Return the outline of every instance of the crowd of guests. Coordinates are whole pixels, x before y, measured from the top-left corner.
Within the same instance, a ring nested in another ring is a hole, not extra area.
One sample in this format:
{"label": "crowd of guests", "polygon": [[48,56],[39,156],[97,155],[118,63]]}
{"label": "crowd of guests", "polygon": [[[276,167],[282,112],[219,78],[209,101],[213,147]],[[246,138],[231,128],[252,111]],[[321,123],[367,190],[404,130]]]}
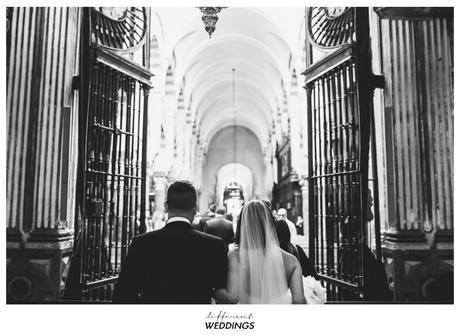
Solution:
{"label": "crowd of guests", "polygon": [[[270,212],[274,225],[280,247],[285,251],[295,256],[301,265],[303,277],[312,276],[318,278],[313,265],[308,258],[303,248],[297,244],[298,229],[302,227],[303,220],[299,216],[295,225],[288,217],[286,209],[281,208],[276,211],[271,209],[271,203],[267,200],[263,200],[262,202]],[[217,206],[213,202],[209,207],[207,212],[202,216],[196,216],[196,220],[190,225],[193,229],[221,238],[225,245],[227,251],[235,247],[235,241],[236,225],[233,224],[231,214],[227,214],[225,206]]]}

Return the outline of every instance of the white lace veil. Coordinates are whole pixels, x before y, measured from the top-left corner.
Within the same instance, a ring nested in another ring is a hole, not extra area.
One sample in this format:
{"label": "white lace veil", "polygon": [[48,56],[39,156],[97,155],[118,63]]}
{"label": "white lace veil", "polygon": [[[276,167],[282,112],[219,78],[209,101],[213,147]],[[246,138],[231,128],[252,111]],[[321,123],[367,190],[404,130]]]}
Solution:
{"label": "white lace veil", "polygon": [[288,292],[288,287],[283,260],[272,218],[265,204],[257,200],[253,200],[243,207],[241,214],[240,239],[239,248],[239,286],[238,290],[239,294],[239,303],[261,304],[272,303],[283,303]]}

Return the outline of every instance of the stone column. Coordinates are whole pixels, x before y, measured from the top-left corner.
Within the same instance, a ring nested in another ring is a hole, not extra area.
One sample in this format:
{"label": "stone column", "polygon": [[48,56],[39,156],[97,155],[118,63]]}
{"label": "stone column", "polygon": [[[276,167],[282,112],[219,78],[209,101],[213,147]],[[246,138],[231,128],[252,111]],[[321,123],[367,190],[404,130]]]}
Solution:
{"label": "stone column", "polygon": [[378,63],[383,64],[382,70],[385,80],[382,109],[375,108],[375,119],[377,142],[384,143],[378,156],[380,194],[384,194],[381,209],[382,225],[385,229],[382,248],[388,276],[396,300],[425,300],[429,298],[423,289],[430,280],[437,280],[446,274],[453,272],[453,192],[452,188],[453,172],[453,129],[452,36],[453,10],[448,8],[401,8],[386,7],[375,9],[378,15],[373,18],[374,25],[380,27],[373,32],[381,32],[380,40],[376,35],[375,40],[384,42],[380,45],[382,58]]}
{"label": "stone column", "polygon": [[147,155],[147,161],[151,164],[156,158],[160,151],[161,135],[161,124],[162,110],[164,95],[160,92],[153,88],[150,92],[149,97],[148,112],[149,110],[148,125]]}
{"label": "stone column", "polygon": [[297,88],[297,77],[294,71],[291,81],[289,96],[288,97],[289,101],[290,131],[289,138],[290,136],[291,156],[291,165],[293,170],[298,173],[302,172],[303,165],[304,155],[301,144],[302,136],[302,114],[304,110],[301,101],[301,99],[305,100],[305,96],[299,96]]}
{"label": "stone column", "polygon": [[78,71],[78,46],[81,8],[52,7],[16,7],[8,9],[10,25],[7,33],[9,42],[7,53],[7,124],[8,134],[7,147],[7,301],[34,300],[54,300],[59,298],[63,289],[72,250],[75,209],[75,194],[78,127],[78,99],[74,98],[72,83],[73,77]]}
{"label": "stone column", "polygon": [[155,193],[154,184],[155,161],[158,157],[160,152],[161,138],[161,121],[163,100],[164,95],[156,88],[152,88],[149,93],[148,108],[149,113],[148,120],[147,149],[147,173],[146,177],[147,181],[146,204],[148,204],[146,210],[146,216],[150,221],[152,213],[150,213],[150,197]]}

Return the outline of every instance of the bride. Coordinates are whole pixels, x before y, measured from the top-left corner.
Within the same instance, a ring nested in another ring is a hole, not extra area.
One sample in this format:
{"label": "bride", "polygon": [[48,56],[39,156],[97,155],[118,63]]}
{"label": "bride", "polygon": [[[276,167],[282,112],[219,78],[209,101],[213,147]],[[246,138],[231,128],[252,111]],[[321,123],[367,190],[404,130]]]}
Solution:
{"label": "bride", "polygon": [[236,235],[236,241],[237,247],[228,254],[229,267],[227,285],[227,297],[231,302],[243,304],[267,304],[306,303],[303,288],[301,267],[297,259],[292,255],[282,250],[279,246],[273,220],[268,208],[261,201],[253,200],[243,207],[238,223]]}

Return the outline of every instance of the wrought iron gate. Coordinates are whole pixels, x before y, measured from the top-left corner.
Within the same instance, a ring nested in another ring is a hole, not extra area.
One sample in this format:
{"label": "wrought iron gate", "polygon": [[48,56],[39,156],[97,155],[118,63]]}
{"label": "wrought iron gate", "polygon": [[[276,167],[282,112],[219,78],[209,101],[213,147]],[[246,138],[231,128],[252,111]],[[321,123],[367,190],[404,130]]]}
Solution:
{"label": "wrought iron gate", "polygon": [[[374,78],[370,68],[368,8],[329,7],[314,7],[307,10],[308,42],[320,51],[331,50],[327,56],[313,64],[305,70],[308,110],[309,204],[309,229],[310,233],[309,250],[310,257],[314,262],[320,278],[326,286],[329,300],[359,300],[363,298],[364,276],[363,260],[367,251],[366,216],[368,204],[368,164],[369,160],[370,122],[372,111],[372,97]],[[375,244],[380,245],[379,229],[376,229]]]}
{"label": "wrought iron gate", "polygon": [[130,60],[132,52],[144,46],[147,23],[147,9],[130,8],[106,9],[87,8],[83,28],[81,86],[80,106],[81,110],[80,136],[84,136],[80,141],[81,145],[80,152],[79,195],[80,221],[80,284],[83,300],[111,300],[113,286],[117,279],[121,263],[127,253],[127,248],[134,235],[145,231],[146,144],[147,104],[151,73],[144,68],[143,64],[137,64]]}

